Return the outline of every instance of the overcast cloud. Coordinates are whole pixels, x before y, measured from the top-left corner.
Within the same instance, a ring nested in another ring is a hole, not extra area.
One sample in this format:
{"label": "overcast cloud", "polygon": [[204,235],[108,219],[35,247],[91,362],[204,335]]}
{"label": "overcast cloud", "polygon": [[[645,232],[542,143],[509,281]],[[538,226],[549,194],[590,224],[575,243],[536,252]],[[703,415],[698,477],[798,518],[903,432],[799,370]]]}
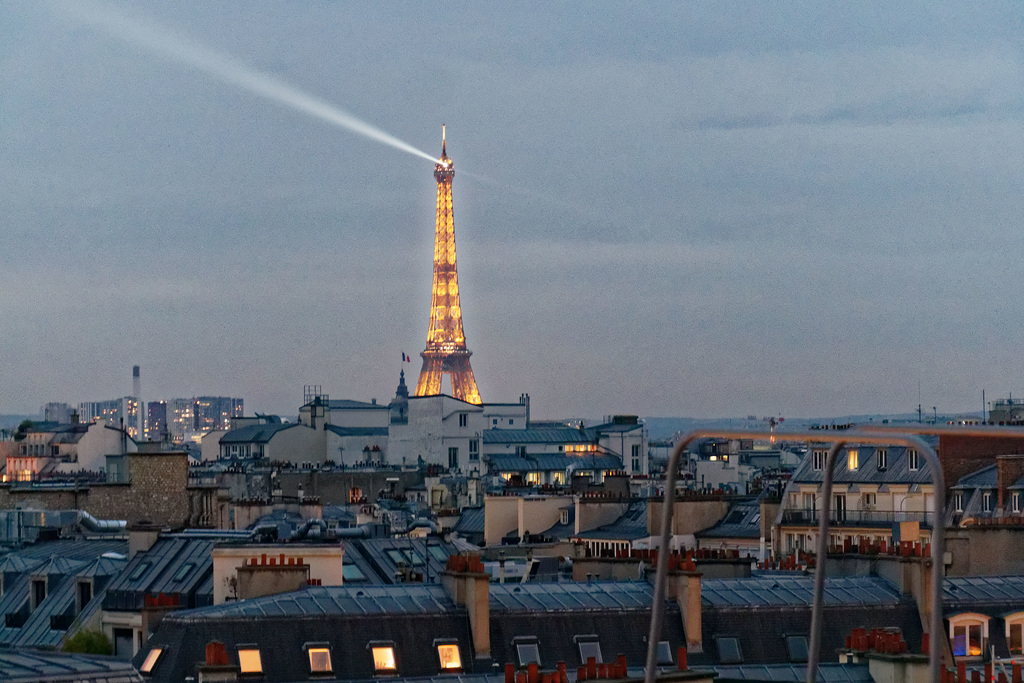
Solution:
{"label": "overcast cloud", "polygon": [[[983,388],[990,399],[1021,389],[1024,180],[1024,11],[1018,3],[635,3],[535,4],[295,2],[238,2],[141,2],[98,5],[164,27],[338,107],[432,155],[440,152],[440,123],[448,124],[464,324],[483,400],[512,402],[527,391],[538,418],[612,414],[711,416],[782,414],[788,417],[914,410],[919,399],[948,411],[980,409]],[[402,352],[417,354],[425,345],[430,288],[435,186],[430,163],[262,98],[82,23],[62,3],[0,2],[0,413],[33,412],[45,401],[99,400],[129,394],[131,365],[142,365],[144,399],[199,395],[242,395],[249,411],[296,413],[304,384],[320,384],[333,398],[387,399],[394,393]],[[403,365],[413,384],[419,364]]]}

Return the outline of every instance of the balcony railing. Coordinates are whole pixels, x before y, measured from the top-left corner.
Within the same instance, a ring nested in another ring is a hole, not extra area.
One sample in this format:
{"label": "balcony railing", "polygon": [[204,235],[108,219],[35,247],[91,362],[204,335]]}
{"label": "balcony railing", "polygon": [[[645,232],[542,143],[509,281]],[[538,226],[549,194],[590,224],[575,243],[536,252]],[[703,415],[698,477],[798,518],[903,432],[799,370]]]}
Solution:
{"label": "balcony railing", "polygon": [[[837,511],[833,509],[830,513],[830,525],[868,526],[889,527],[895,523],[916,521],[929,528],[932,524],[933,513],[927,512],[919,512],[864,510],[857,510]],[[781,525],[800,526],[817,526],[819,521],[818,511],[803,509],[788,509],[783,511]]]}

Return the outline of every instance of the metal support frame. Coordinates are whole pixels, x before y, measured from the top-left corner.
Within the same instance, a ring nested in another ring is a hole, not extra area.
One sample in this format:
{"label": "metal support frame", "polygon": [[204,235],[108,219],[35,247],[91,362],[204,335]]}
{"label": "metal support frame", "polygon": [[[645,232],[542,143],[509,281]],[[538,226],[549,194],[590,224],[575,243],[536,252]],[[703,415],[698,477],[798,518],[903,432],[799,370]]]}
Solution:
{"label": "metal support frame", "polygon": [[848,443],[875,445],[903,445],[915,449],[924,456],[930,467],[934,489],[935,520],[931,538],[931,566],[929,645],[929,680],[938,682],[941,663],[943,557],[945,544],[943,516],[945,508],[945,488],[941,464],[935,450],[912,433],[950,433],[960,435],[1011,436],[1024,437],[1023,430],[949,429],[933,429],[886,429],[886,435],[877,435],[860,428],[840,433],[824,431],[788,432],[737,431],[705,429],[691,431],[678,441],[667,463],[661,525],[661,532],[648,643],[645,683],[654,683],[657,671],[657,647],[660,639],[664,615],[667,572],[675,501],[675,486],[681,457],[691,443],[700,438],[761,439],[794,440],[833,444],[829,451],[825,465],[814,581],[811,628],[806,679],[807,683],[816,683],[820,652],[825,568],[833,468],[836,454]]}

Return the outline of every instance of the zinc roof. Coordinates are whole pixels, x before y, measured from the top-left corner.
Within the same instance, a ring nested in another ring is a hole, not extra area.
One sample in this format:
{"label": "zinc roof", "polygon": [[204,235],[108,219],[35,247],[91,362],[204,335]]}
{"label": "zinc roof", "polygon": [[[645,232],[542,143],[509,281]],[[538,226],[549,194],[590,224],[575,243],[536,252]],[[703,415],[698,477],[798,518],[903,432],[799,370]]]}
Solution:
{"label": "zinc roof", "polygon": [[650,610],[653,599],[653,587],[646,582],[603,582],[586,583],[536,583],[514,584],[490,584],[491,607],[493,611],[515,611],[540,612],[606,610]]}
{"label": "zinc roof", "polygon": [[[885,446],[886,456],[886,469],[878,469],[877,454],[878,447],[851,444],[844,447],[837,453],[833,466],[833,481],[837,484],[864,483],[875,484],[932,484],[930,467],[923,454],[918,454],[918,470],[909,470],[908,448],[901,446]],[[813,469],[813,451],[822,448],[811,448],[793,473],[792,481],[798,483],[817,483],[824,481],[824,471]],[[848,467],[849,451],[858,450],[858,467],[852,471]]]}
{"label": "zinc roof", "polygon": [[566,428],[516,429],[490,429],[482,431],[482,439],[484,444],[581,444],[591,443],[596,439],[580,429]]}
{"label": "zinc roof", "polygon": [[11,683],[47,681],[107,681],[111,683],[142,682],[142,676],[133,669],[131,661],[93,655],[73,654],[49,651],[38,651],[22,648],[15,650],[0,650],[0,669],[4,674],[3,680]]}
{"label": "zinc roof", "polygon": [[285,424],[277,423],[275,424],[266,424],[250,425],[229,431],[220,438],[219,443],[223,444],[236,443],[267,443],[279,432],[288,429],[299,426],[300,423],[287,423]]}
{"label": "zinc roof", "polygon": [[[799,606],[812,604],[813,576],[786,577],[782,576],[768,576],[737,579],[709,579],[702,582],[701,593],[702,603],[707,606],[718,607],[748,607],[788,605]],[[848,577],[826,578],[824,588],[824,604],[871,605],[894,605],[900,602],[900,595],[894,586],[880,577]]]}
{"label": "zinc roof", "polygon": [[566,471],[571,465],[578,469],[618,469],[623,465],[618,457],[611,455],[531,455],[525,456],[505,455],[490,455],[488,459],[492,468],[498,471],[511,472],[552,471]]}

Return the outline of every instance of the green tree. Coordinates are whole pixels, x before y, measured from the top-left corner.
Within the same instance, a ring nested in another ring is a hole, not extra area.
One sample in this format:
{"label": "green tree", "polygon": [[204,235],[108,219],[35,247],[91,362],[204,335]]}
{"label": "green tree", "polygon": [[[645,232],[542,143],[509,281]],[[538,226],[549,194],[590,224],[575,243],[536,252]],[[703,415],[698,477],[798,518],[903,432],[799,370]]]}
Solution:
{"label": "green tree", "polygon": [[73,636],[65,641],[63,648],[65,652],[88,654],[109,655],[113,655],[113,648],[110,640],[103,632],[92,630],[81,630]]}
{"label": "green tree", "polygon": [[15,441],[21,441],[25,439],[27,431],[31,429],[33,425],[32,421],[26,419],[21,422],[18,427],[15,433],[14,438]]}

